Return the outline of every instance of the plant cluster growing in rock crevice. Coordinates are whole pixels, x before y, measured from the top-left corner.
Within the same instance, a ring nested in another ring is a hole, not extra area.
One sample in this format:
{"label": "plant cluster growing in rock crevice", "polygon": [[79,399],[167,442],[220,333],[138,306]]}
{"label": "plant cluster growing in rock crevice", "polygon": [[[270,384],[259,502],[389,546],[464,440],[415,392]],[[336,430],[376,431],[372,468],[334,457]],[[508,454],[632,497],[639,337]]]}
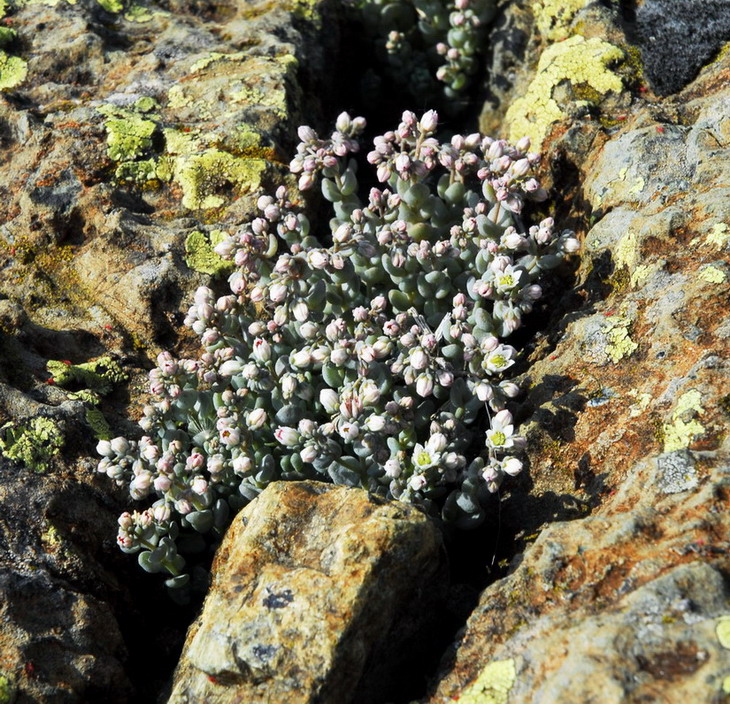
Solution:
{"label": "plant cluster growing in rock crevice", "polygon": [[521,219],[524,204],[547,196],[531,173],[538,159],[524,139],[515,146],[475,134],[438,141],[436,112],[429,111],[419,119],[408,110],[397,129],[376,138],[367,158],[382,185],[359,199],[356,154],[365,120],[341,114],[331,138],[321,139],[310,127],[299,128],[300,145],[290,167],[302,192],[318,183],[334,211],[327,233],[314,233],[303,210],[290,201],[284,186],[257,201],[261,215],[216,246],[217,253],[237,266],[229,279],[231,294],[216,298],[210,288],[200,287],[185,322],[200,336],[203,352],[199,359],[179,359],[162,352],[150,376],[150,390],[158,400],[146,407],[140,424],[146,434],[138,441],[120,438],[99,443],[100,470],[120,484],[129,483],[131,496],[152,506],[120,516],[118,542],[123,551],[139,553],[139,563],[150,572],[170,572],[169,586],[186,584],[185,562],[175,546],[179,534],[225,530],[231,514],[275,480],[320,479],[367,489],[372,493],[413,503],[465,527],[482,521],[486,497],[523,466],[517,455],[525,442],[516,432],[507,403],[520,389],[505,377],[518,352],[505,341],[541,296],[540,277],[578,247],[572,232],[555,233],[551,218],[526,228]]}

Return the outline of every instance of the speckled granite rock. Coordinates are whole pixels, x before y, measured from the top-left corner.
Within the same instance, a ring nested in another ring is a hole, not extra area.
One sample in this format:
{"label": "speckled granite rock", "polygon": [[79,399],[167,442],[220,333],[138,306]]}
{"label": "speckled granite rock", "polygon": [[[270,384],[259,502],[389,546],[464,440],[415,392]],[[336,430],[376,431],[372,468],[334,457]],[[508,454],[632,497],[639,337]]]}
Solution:
{"label": "speckled granite rock", "polygon": [[394,674],[415,664],[431,623],[430,610],[443,596],[446,586],[444,556],[440,536],[433,523],[411,506],[374,499],[364,491],[310,482],[273,483],[235,519],[216,556],[212,586],[199,619],[191,628],[175,679],[170,704],[245,702],[273,702],[337,704],[384,701],[401,693],[393,691]]}
{"label": "speckled granite rock", "polygon": [[595,119],[568,118],[552,125],[545,142],[556,189],[564,194],[563,217],[584,233],[585,247],[574,290],[544,315],[547,321],[532,345],[529,368],[522,378],[529,388],[519,414],[528,441],[529,473],[514,484],[501,505],[502,530],[517,537],[509,574],[486,589],[464,630],[446,658],[428,704],[457,701],[467,704],[556,704],[725,701],[730,691],[730,651],[722,633],[730,613],[726,576],[730,565],[730,462],[728,397],[730,318],[728,312],[730,229],[730,59],[725,53],[673,99],[631,97],[621,121],[609,127]]}

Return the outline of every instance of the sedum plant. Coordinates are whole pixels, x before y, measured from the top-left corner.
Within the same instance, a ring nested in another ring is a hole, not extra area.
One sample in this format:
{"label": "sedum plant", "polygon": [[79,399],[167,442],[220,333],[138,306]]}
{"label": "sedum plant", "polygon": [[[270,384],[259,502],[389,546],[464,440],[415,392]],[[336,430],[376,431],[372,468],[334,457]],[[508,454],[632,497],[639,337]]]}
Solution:
{"label": "sedum plant", "polygon": [[516,432],[507,404],[520,390],[506,376],[518,353],[506,340],[541,296],[540,278],[579,246],[572,232],[555,233],[552,218],[525,229],[520,215],[526,202],[546,199],[546,193],[531,174],[538,159],[525,139],[514,145],[473,134],[441,142],[436,138],[437,114],[429,110],[420,119],[406,111],[397,129],[376,138],[367,158],[382,185],[360,200],[355,155],[365,120],[340,114],[333,136],[322,140],[310,127],[299,127],[300,144],[290,167],[302,192],[318,184],[334,210],[327,229],[318,234],[284,187],[258,201],[260,215],[215,247],[218,254],[236,265],[229,279],[231,293],[217,298],[209,287],[199,287],[185,322],[200,336],[203,351],[199,359],[177,359],[163,351],[150,375],[150,389],[157,400],[144,408],[141,440],[117,439],[99,442],[100,470],[150,507],[120,516],[118,542],[124,552],[139,553],[139,563],[150,572],[170,572],[169,587],[186,584],[185,562],[175,543],[179,535],[225,530],[231,514],[276,480],[317,479],[366,489],[375,494],[410,502],[461,526],[476,525],[483,517],[486,497],[523,466],[517,456],[525,441]]}
{"label": "sedum plant", "polygon": [[362,15],[365,26],[375,38],[395,80],[407,86],[415,96],[429,95],[433,92],[434,78],[441,83],[446,98],[456,98],[468,85],[471,77],[477,70],[484,43],[483,30],[496,12],[496,0],[348,0]]}

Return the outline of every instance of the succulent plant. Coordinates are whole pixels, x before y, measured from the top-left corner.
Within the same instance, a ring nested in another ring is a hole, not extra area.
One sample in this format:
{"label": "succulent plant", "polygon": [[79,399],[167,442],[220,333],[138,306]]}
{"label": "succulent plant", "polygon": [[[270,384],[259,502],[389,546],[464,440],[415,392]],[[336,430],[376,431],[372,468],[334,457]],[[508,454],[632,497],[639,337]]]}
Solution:
{"label": "succulent plant", "polygon": [[289,199],[286,187],[258,200],[260,215],[215,246],[218,254],[236,265],[229,279],[231,293],[217,298],[209,287],[199,287],[185,322],[202,340],[200,359],[177,359],[163,351],[150,375],[150,388],[157,401],[144,408],[141,440],[116,439],[99,442],[100,470],[120,484],[128,484],[133,499],[148,502],[149,508],[120,516],[118,542],[124,552],[138,552],[141,566],[151,572],[170,572],[169,587],[185,584],[189,578],[175,542],[179,534],[225,530],[231,515],[273,481],[311,478],[364,488],[377,495],[411,502],[462,526],[477,525],[483,518],[486,497],[523,466],[517,455],[524,445],[506,405],[520,390],[506,375],[519,353],[505,341],[541,296],[540,278],[579,246],[572,232],[556,233],[550,217],[529,228],[522,227],[522,205],[547,196],[531,172],[540,157],[530,152],[528,139],[513,145],[474,134],[438,141],[436,112],[428,111],[420,119],[406,111],[398,128],[375,139],[367,158],[383,185],[359,200],[356,156],[366,120],[341,113],[332,136],[323,140],[308,126],[299,127],[300,144],[290,167],[302,192],[318,184],[334,210],[327,232],[315,234],[303,209]]}
{"label": "succulent plant", "polygon": [[349,4],[359,11],[370,34],[374,37],[394,79],[406,85],[415,96],[430,96],[434,91],[434,78],[441,83],[445,96],[451,99],[457,97],[468,85],[471,77],[477,71],[479,58],[484,44],[483,30],[496,12],[496,2],[492,0],[349,0]]}

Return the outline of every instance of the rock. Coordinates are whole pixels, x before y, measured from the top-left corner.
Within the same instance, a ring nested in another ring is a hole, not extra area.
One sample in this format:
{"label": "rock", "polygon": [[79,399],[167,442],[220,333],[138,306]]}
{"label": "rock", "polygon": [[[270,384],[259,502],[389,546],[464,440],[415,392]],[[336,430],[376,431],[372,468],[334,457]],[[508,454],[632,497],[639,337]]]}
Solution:
{"label": "rock", "polygon": [[[328,53],[337,41],[336,23],[321,31],[329,11],[321,2],[167,3],[150,5],[112,0],[40,3],[0,1],[0,160],[2,164],[0,234],[0,600],[4,627],[0,636],[0,702],[154,701],[172,668],[190,613],[176,608],[115,546],[116,515],[127,506],[120,490],[96,475],[94,447],[99,438],[128,433],[134,424],[127,409],[141,407],[146,393],[146,367],[160,348],[188,344],[182,322],[195,287],[212,279],[194,269],[199,258],[186,245],[193,231],[210,240],[213,231],[235,228],[250,216],[262,183],[278,174],[302,112],[316,125],[320,101],[329,92],[319,79]],[[154,633],[144,633],[154,614]]]}
{"label": "rock", "polygon": [[584,248],[574,290],[542,311],[544,326],[528,348],[530,366],[522,378],[528,389],[518,416],[528,441],[529,475],[519,478],[501,504],[502,530],[515,537],[508,574],[483,591],[480,602],[444,661],[428,702],[556,704],[721,701],[728,691],[728,650],[722,636],[728,614],[725,575],[730,567],[728,392],[730,323],[726,302],[728,286],[730,143],[727,116],[730,103],[730,57],[721,56],[675,98],[650,103],[637,95],[620,125],[602,128],[598,122],[568,118],[544,142],[557,191],[571,197],[562,216],[584,235]]}
{"label": "rock", "polygon": [[657,94],[664,96],[678,92],[697,76],[699,69],[715,55],[730,38],[730,14],[726,3],[719,0],[706,0],[700,4],[687,0],[644,0],[628,18],[640,48],[646,76]]}
{"label": "rock", "polygon": [[215,556],[213,583],[200,617],[190,629],[174,681],[170,704],[201,702],[307,702],[336,703],[385,701],[400,694],[410,666],[417,662],[432,623],[429,614],[447,587],[440,535],[432,523],[412,506],[374,499],[364,491],[309,482],[273,483],[238,515]]}

